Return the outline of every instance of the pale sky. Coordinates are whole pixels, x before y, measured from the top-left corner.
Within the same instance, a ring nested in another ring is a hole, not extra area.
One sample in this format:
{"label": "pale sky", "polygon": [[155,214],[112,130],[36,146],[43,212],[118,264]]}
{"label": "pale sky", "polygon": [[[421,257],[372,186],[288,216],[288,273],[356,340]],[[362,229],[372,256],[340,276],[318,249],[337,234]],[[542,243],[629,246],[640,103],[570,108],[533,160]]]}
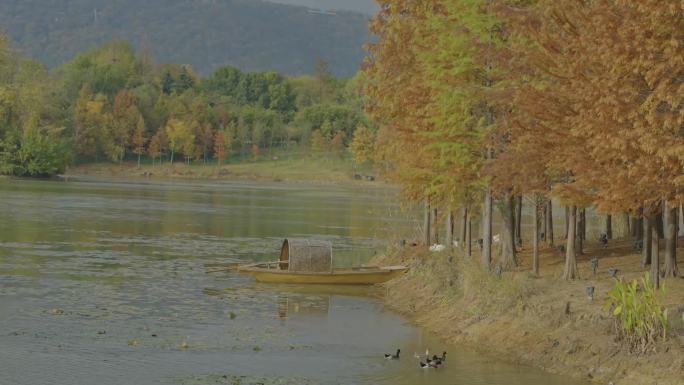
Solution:
{"label": "pale sky", "polygon": [[329,10],[334,9],[355,11],[368,14],[372,14],[376,12],[378,8],[374,0],[268,0],[268,1],[286,4],[299,5],[317,9]]}

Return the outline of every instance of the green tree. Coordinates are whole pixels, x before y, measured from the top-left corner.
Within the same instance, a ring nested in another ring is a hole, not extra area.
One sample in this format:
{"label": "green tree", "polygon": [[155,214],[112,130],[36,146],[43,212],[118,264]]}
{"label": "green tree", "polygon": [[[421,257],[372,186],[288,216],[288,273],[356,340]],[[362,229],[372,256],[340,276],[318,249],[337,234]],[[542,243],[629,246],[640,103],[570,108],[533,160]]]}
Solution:
{"label": "green tree", "polygon": [[354,136],[349,148],[355,161],[360,164],[367,163],[372,163],[374,156],[375,134],[365,126],[360,126],[354,131]]}

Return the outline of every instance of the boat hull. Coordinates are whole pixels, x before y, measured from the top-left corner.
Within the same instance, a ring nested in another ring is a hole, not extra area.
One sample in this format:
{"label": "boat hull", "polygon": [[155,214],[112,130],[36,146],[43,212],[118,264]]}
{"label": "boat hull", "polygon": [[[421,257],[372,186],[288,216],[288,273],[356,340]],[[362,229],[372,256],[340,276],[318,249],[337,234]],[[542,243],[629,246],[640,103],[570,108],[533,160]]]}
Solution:
{"label": "boat hull", "polygon": [[357,270],[349,269],[337,269],[332,272],[296,272],[285,270],[271,269],[253,266],[246,266],[239,269],[242,273],[248,274],[255,278],[258,282],[271,283],[298,284],[325,284],[348,285],[372,285],[386,282],[403,274],[408,269],[404,267],[395,267]]}

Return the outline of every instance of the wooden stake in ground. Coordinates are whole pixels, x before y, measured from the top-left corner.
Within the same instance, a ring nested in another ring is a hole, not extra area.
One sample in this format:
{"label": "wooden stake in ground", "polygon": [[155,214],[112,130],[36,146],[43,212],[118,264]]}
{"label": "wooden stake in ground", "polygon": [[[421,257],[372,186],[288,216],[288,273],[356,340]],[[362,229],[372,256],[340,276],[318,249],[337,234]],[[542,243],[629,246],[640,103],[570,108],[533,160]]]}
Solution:
{"label": "wooden stake in ground", "polygon": [[605,232],[607,239],[612,239],[612,217],[609,213],[607,216],[606,214],[606,220],[605,224],[606,228],[605,227]]}
{"label": "wooden stake in ground", "polygon": [[577,278],[577,267],[575,251],[575,245],[577,218],[577,207],[573,205],[570,207],[568,225],[568,238],[566,244],[566,248],[565,267],[563,275],[563,279],[570,280]]}

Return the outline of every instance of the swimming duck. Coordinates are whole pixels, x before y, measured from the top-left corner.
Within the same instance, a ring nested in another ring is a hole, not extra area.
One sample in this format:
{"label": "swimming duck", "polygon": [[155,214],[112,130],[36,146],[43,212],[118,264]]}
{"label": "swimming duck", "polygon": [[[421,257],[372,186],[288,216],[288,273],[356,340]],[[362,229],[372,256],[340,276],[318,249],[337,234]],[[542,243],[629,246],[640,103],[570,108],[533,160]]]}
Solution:
{"label": "swimming duck", "polygon": [[423,369],[427,369],[432,367],[428,364],[421,361],[420,363],[420,367]]}
{"label": "swimming duck", "polygon": [[441,357],[436,356],[438,355],[433,355],[431,362],[436,365],[441,365],[445,362],[446,358],[446,352],[443,352]]}
{"label": "swimming duck", "polygon": [[399,359],[400,352],[400,348],[399,350],[398,348],[396,354],[384,354],[385,359],[389,359],[387,360],[394,359]]}

